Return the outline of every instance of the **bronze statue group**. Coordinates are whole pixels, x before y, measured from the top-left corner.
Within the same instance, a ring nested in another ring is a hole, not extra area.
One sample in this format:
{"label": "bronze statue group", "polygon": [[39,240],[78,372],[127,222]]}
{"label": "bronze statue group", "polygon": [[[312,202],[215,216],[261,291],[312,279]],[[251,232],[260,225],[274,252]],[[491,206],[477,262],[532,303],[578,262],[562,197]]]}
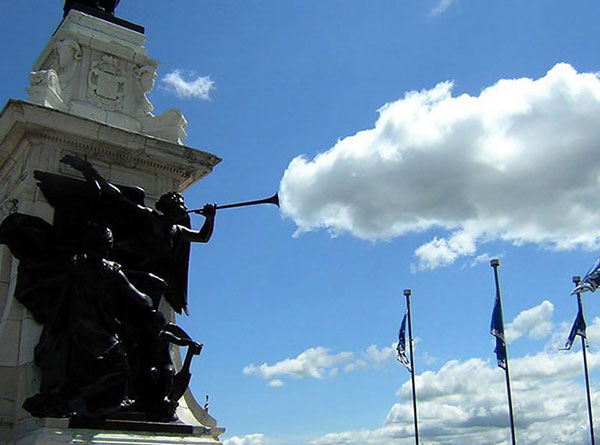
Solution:
{"label": "bronze statue group", "polygon": [[[184,330],[167,320],[158,307],[163,297],[177,313],[187,312],[187,276],[190,242],[207,242],[213,233],[216,206],[208,204],[198,212],[205,216],[205,222],[200,230],[191,230],[187,208],[180,193],[170,192],[158,199],[155,210],[144,205],[144,191],[138,187],[118,186],[108,182],[85,160],[76,156],[66,156],[60,161],[83,173],[85,181],[41,171],[33,172],[42,193],[55,210],[53,224],[34,216],[13,212],[0,225],[0,243],[7,245],[19,262],[15,296],[44,327],[33,358],[41,373],[40,392],[25,401],[23,407],[36,417],[76,417],[84,419],[105,418],[121,411],[140,412],[145,420],[169,422],[176,419],[175,410],[189,383],[191,358],[201,352],[202,345],[192,340]],[[176,374],[170,354],[171,344],[188,347],[183,367]]]}

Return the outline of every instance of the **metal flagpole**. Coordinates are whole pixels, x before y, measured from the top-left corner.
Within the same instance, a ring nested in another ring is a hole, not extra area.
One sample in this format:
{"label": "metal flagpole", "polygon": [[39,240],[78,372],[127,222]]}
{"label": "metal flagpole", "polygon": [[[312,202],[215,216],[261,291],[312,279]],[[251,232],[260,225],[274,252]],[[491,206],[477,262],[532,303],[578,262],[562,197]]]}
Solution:
{"label": "metal flagpole", "polygon": [[409,337],[409,343],[411,362],[410,372],[411,372],[412,395],[413,403],[413,415],[414,419],[415,439],[415,444],[418,445],[419,443],[418,423],[417,408],[417,402],[415,380],[415,365],[413,349],[413,345],[412,324],[411,319],[410,300],[411,290],[406,288],[403,292],[406,298],[407,310],[408,325]]}
{"label": "metal flagpole", "polygon": [[[584,367],[584,371],[587,395],[588,413],[590,429],[591,440],[591,444],[595,445],[594,429],[593,422],[592,406],[589,380],[589,376],[587,360],[586,343],[586,336],[581,336]],[[580,292],[577,292],[578,311],[583,315],[583,309],[582,300]],[[575,276],[571,279],[575,285],[578,286],[580,282],[580,276]]]}
{"label": "metal flagpole", "polygon": [[[505,373],[509,410],[509,416],[511,431],[511,435],[512,445],[516,445],[516,437],[514,419],[511,385],[510,384],[510,380],[509,363],[506,345],[506,340],[504,340],[506,356],[505,357]],[[500,312],[502,315],[502,301],[501,297],[499,284],[498,273],[497,269],[500,263],[498,259],[493,259],[489,262],[494,271],[495,284],[496,288],[496,293],[498,301]]]}

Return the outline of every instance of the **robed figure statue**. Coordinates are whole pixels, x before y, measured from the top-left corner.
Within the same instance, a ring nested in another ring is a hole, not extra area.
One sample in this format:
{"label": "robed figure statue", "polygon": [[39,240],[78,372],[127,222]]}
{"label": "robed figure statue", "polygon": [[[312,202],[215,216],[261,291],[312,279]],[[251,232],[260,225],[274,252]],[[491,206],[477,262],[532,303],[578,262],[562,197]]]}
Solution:
{"label": "robed figure statue", "polygon": [[[106,181],[87,161],[75,156],[67,156],[61,161],[82,172],[85,181],[39,171],[35,172],[40,188],[55,210],[54,224],[36,217],[17,213],[10,214],[0,225],[0,243],[6,244],[19,262],[15,296],[44,327],[35,351],[35,362],[41,372],[41,391],[25,401],[24,406],[32,415],[40,417],[77,417],[87,419],[103,418],[122,410],[140,412],[150,421],[174,421],[177,402],[189,384],[191,358],[201,352],[202,345],[193,341],[180,327],[167,321],[157,307],[164,296],[176,312],[187,311],[187,273],[190,242],[208,242],[214,228],[215,206],[207,204],[204,208],[205,222],[200,230],[191,230],[182,196],[174,192],[165,195],[157,202],[156,210],[145,206],[143,190],[137,187],[117,186]],[[176,373],[169,352],[171,343],[188,347],[184,367]]]}

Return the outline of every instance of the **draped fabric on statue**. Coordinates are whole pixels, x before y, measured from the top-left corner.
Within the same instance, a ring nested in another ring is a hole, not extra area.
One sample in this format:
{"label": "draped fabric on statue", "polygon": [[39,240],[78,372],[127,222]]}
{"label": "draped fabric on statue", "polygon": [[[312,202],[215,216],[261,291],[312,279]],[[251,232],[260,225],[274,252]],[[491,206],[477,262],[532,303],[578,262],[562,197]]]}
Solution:
{"label": "draped fabric on statue", "polygon": [[89,220],[95,221],[108,227],[112,230],[115,239],[110,258],[122,265],[127,272],[134,271],[148,272],[158,276],[167,282],[168,288],[163,296],[177,313],[187,312],[187,297],[188,267],[190,251],[189,243],[183,240],[177,226],[190,227],[190,218],[186,215],[175,225],[164,220],[159,213],[145,206],[145,192],[139,187],[115,185],[128,201],[127,205],[101,193],[84,181],[36,170],[34,174],[45,197],[55,209],[54,225],[62,238],[68,240],[70,250],[76,251],[81,244],[81,240],[71,234],[78,233],[77,227]]}

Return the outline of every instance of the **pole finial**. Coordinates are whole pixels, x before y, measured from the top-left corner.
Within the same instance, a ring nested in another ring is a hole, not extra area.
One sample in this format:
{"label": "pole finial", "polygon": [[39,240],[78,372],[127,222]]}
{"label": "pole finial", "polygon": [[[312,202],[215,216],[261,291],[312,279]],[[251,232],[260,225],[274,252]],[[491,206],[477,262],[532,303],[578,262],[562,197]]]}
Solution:
{"label": "pole finial", "polygon": [[577,285],[579,284],[581,280],[580,276],[573,276],[572,278],[572,282],[576,284]]}
{"label": "pole finial", "polygon": [[499,259],[491,259],[490,262],[490,266],[493,267],[498,267],[500,264]]}
{"label": "pole finial", "polygon": [[411,295],[411,289],[404,289],[403,294],[403,295],[407,297]]}

